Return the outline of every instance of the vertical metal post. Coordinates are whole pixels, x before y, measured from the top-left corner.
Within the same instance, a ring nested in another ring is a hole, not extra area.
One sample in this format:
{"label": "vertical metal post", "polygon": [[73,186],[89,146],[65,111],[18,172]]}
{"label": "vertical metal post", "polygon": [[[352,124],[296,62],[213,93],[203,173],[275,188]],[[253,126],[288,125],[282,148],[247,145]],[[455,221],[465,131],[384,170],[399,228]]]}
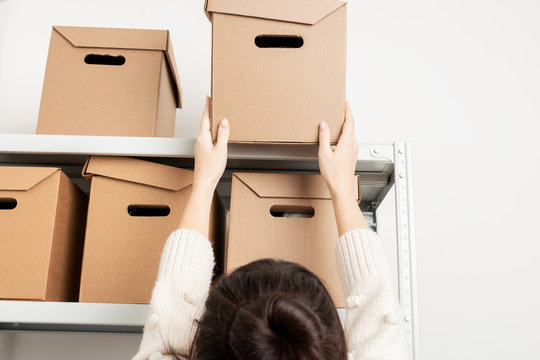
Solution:
{"label": "vertical metal post", "polygon": [[414,222],[413,190],[412,175],[412,164],[410,144],[406,143],[394,143],[394,156],[395,166],[394,170],[396,213],[396,223],[397,229],[399,294],[404,316],[405,324],[411,357],[411,359],[420,360],[419,345],[418,316],[417,294],[416,283],[417,279],[416,268],[416,256]]}

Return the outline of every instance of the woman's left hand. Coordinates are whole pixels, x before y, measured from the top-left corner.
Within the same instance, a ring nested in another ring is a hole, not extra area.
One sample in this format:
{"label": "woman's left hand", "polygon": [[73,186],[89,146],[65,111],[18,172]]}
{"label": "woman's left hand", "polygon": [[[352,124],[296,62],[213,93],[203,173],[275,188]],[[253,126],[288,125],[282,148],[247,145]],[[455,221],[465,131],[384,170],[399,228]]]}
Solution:
{"label": "woman's left hand", "polygon": [[217,185],[225,169],[227,160],[227,146],[229,135],[229,124],[227,119],[222,119],[218,128],[217,143],[213,145],[210,126],[209,107],[210,98],[207,97],[199,132],[194,149],[195,155],[195,161],[193,187],[213,191]]}

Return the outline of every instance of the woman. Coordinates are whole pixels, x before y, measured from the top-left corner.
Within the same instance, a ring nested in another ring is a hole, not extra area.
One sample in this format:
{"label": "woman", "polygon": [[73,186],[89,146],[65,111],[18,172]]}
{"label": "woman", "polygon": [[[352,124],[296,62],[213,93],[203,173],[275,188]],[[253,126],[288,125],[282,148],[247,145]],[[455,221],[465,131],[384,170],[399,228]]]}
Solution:
{"label": "woman", "polygon": [[266,259],[243,266],[221,280],[210,290],[214,256],[208,237],[210,206],[214,190],[226,166],[229,125],[226,119],[221,120],[216,145],[211,142],[208,98],[195,148],[195,167],[192,191],[178,229],[170,235],[164,249],[139,352],[132,360],[183,359],[356,359],[408,359],[401,312],[391,284],[391,275],[383,247],[377,235],[368,228],[352,191],[358,150],[354,132],[354,121],[348,103],[341,136],[334,150],[330,144],[330,130],[325,122],[320,123],[319,168],[331,194],[338,230],[340,236],[336,250],[336,258],[346,301],[346,322],[342,328],[333,302],[321,281],[308,270],[297,264]]}

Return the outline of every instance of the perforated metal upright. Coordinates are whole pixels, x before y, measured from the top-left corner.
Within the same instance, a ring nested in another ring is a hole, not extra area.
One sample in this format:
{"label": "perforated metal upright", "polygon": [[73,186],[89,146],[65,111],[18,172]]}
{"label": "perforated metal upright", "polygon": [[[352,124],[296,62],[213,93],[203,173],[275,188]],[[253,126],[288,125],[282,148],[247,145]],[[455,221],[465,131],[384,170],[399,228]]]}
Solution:
{"label": "perforated metal upright", "polygon": [[398,285],[399,297],[404,317],[404,321],[407,333],[408,343],[412,359],[420,360],[419,342],[417,287],[416,250],[415,241],[413,187],[412,164],[411,146],[407,143],[394,143],[392,153],[385,149],[375,146],[370,149],[370,154],[375,158],[385,158],[391,160],[394,164],[394,169],[390,181],[385,189],[379,195],[377,200],[372,203],[375,210],[391,188],[395,190],[395,202],[398,272]]}

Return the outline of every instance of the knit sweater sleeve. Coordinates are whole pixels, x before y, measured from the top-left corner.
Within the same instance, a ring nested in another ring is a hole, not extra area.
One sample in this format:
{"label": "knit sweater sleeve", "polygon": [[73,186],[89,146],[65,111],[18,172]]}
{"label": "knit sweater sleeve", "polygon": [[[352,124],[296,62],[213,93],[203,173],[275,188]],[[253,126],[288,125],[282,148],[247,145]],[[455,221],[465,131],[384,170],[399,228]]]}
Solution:
{"label": "knit sweater sleeve", "polygon": [[196,231],[188,229],[178,229],[169,236],[162,252],[159,270],[153,293],[141,343],[139,350],[132,360],[160,360],[187,359],[196,330],[196,322],[203,313],[206,298],[209,290],[214,263],[214,257],[212,247],[208,239]]}
{"label": "knit sweater sleeve", "polygon": [[336,250],[336,258],[345,296],[346,311],[345,332],[349,354],[349,359],[362,360],[404,360],[409,359],[402,313],[393,289],[390,269],[384,248],[377,234],[370,229],[356,229],[343,234],[339,239]]}

